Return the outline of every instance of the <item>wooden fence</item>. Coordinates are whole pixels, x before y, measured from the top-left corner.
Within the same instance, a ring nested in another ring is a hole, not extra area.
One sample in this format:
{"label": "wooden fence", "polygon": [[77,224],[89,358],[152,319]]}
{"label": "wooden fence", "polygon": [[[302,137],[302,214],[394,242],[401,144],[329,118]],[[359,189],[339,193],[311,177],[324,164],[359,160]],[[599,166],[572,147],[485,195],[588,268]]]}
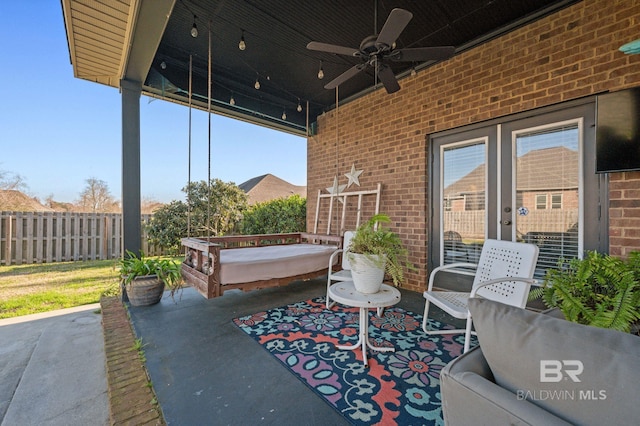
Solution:
{"label": "wooden fence", "polygon": [[[1,211],[0,216],[0,265],[41,263],[106,259],[115,259],[121,256],[122,246],[122,215],[105,213],[33,212],[17,212]],[[522,234],[535,231],[549,231],[566,232],[577,220],[577,211],[533,211],[526,217],[518,217],[518,231]],[[484,211],[472,211],[470,212],[445,212],[444,221],[451,229],[461,234],[466,238],[484,238]],[[142,215],[141,219],[143,223],[142,249],[144,254],[149,256],[165,254],[160,247],[149,244],[145,229],[152,215]]]}
{"label": "wooden fence", "polygon": [[[121,256],[122,246],[122,214],[100,213],[41,212],[17,212],[1,211],[0,216],[0,265],[41,263],[106,259],[114,259]],[[143,226],[142,247],[143,254],[151,256],[164,254],[160,247],[149,244],[145,229],[152,215],[142,215]]]}

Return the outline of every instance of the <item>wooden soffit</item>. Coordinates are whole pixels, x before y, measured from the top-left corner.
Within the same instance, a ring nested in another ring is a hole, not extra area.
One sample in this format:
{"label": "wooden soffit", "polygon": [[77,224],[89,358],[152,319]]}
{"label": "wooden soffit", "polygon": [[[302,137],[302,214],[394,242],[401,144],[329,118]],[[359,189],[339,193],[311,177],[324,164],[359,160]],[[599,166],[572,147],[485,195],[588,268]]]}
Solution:
{"label": "wooden soffit", "polygon": [[62,0],[63,14],[70,57],[75,77],[86,80],[118,88],[121,80],[126,79],[143,82],[176,0]]}

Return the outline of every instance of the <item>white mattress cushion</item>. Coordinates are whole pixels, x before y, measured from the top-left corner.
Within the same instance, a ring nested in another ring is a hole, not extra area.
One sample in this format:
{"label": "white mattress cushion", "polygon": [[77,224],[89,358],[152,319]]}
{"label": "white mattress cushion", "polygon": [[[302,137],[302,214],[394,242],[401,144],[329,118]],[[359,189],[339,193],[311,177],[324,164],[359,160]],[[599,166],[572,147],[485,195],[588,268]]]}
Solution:
{"label": "white mattress cushion", "polygon": [[220,255],[221,269],[220,278],[222,284],[230,284],[245,283],[276,278],[283,278],[327,269],[330,256],[336,250],[336,246],[315,244],[293,244],[289,245],[280,245],[257,247],[226,249],[222,250]]}

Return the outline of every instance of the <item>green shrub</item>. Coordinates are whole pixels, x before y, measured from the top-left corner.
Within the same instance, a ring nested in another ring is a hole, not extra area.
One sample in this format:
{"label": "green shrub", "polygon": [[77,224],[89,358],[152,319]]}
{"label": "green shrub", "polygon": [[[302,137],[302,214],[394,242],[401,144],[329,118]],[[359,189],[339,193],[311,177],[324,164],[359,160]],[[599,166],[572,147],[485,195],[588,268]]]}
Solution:
{"label": "green shrub", "polygon": [[306,229],[306,199],[298,195],[294,195],[287,198],[281,198],[261,203],[257,203],[249,208],[244,214],[240,228],[241,234],[247,235],[298,232],[304,232]]}
{"label": "green shrub", "polygon": [[187,205],[181,201],[172,201],[172,202],[157,209],[146,227],[150,243],[158,245],[166,249],[170,254],[178,254],[181,246],[180,239],[187,236]]}

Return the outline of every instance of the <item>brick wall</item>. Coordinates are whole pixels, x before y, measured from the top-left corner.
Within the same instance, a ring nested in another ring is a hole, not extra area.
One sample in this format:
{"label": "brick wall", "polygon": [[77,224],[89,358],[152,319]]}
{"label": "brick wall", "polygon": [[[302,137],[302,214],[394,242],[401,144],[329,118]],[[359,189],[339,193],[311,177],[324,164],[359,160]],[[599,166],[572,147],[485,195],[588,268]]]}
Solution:
{"label": "brick wall", "polygon": [[617,256],[625,257],[632,251],[636,251],[640,250],[640,172],[627,172],[611,174],[609,187],[610,191],[610,207],[609,211],[610,219],[610,230],[609,234],[610,242],[610,253]]}
{"label": "brick wall", "polygon": [[[378,181],[383,183],[381,210],[393,218],[392,228],[398,232],[410,251],[412,262],[418,266],[418,272],[409,274],[405,288],[424,290],[427,274],[427,142],[429,134],[590,95],[640,85],[640,55],[625,55],[618,51],[619,46],[640,36],[640,0],[585,0],[555,14],[463,53],[400,81],[402,90],[390,96],[382,89],[326,113],[318,119],[318,135],[308,138],[308,194],[331,185],[336,174],[346,183],[344,175],[354,165],[365,172],[360,176],[361,188],[373,188]],[[611,251],[622,254],[636,243],[640,230],[640,210],[637,199],[640,191],[640,175],[635,173],[611,174]],[[316,201],[314,197],[308,197],[308,223],[312,224]]]}

